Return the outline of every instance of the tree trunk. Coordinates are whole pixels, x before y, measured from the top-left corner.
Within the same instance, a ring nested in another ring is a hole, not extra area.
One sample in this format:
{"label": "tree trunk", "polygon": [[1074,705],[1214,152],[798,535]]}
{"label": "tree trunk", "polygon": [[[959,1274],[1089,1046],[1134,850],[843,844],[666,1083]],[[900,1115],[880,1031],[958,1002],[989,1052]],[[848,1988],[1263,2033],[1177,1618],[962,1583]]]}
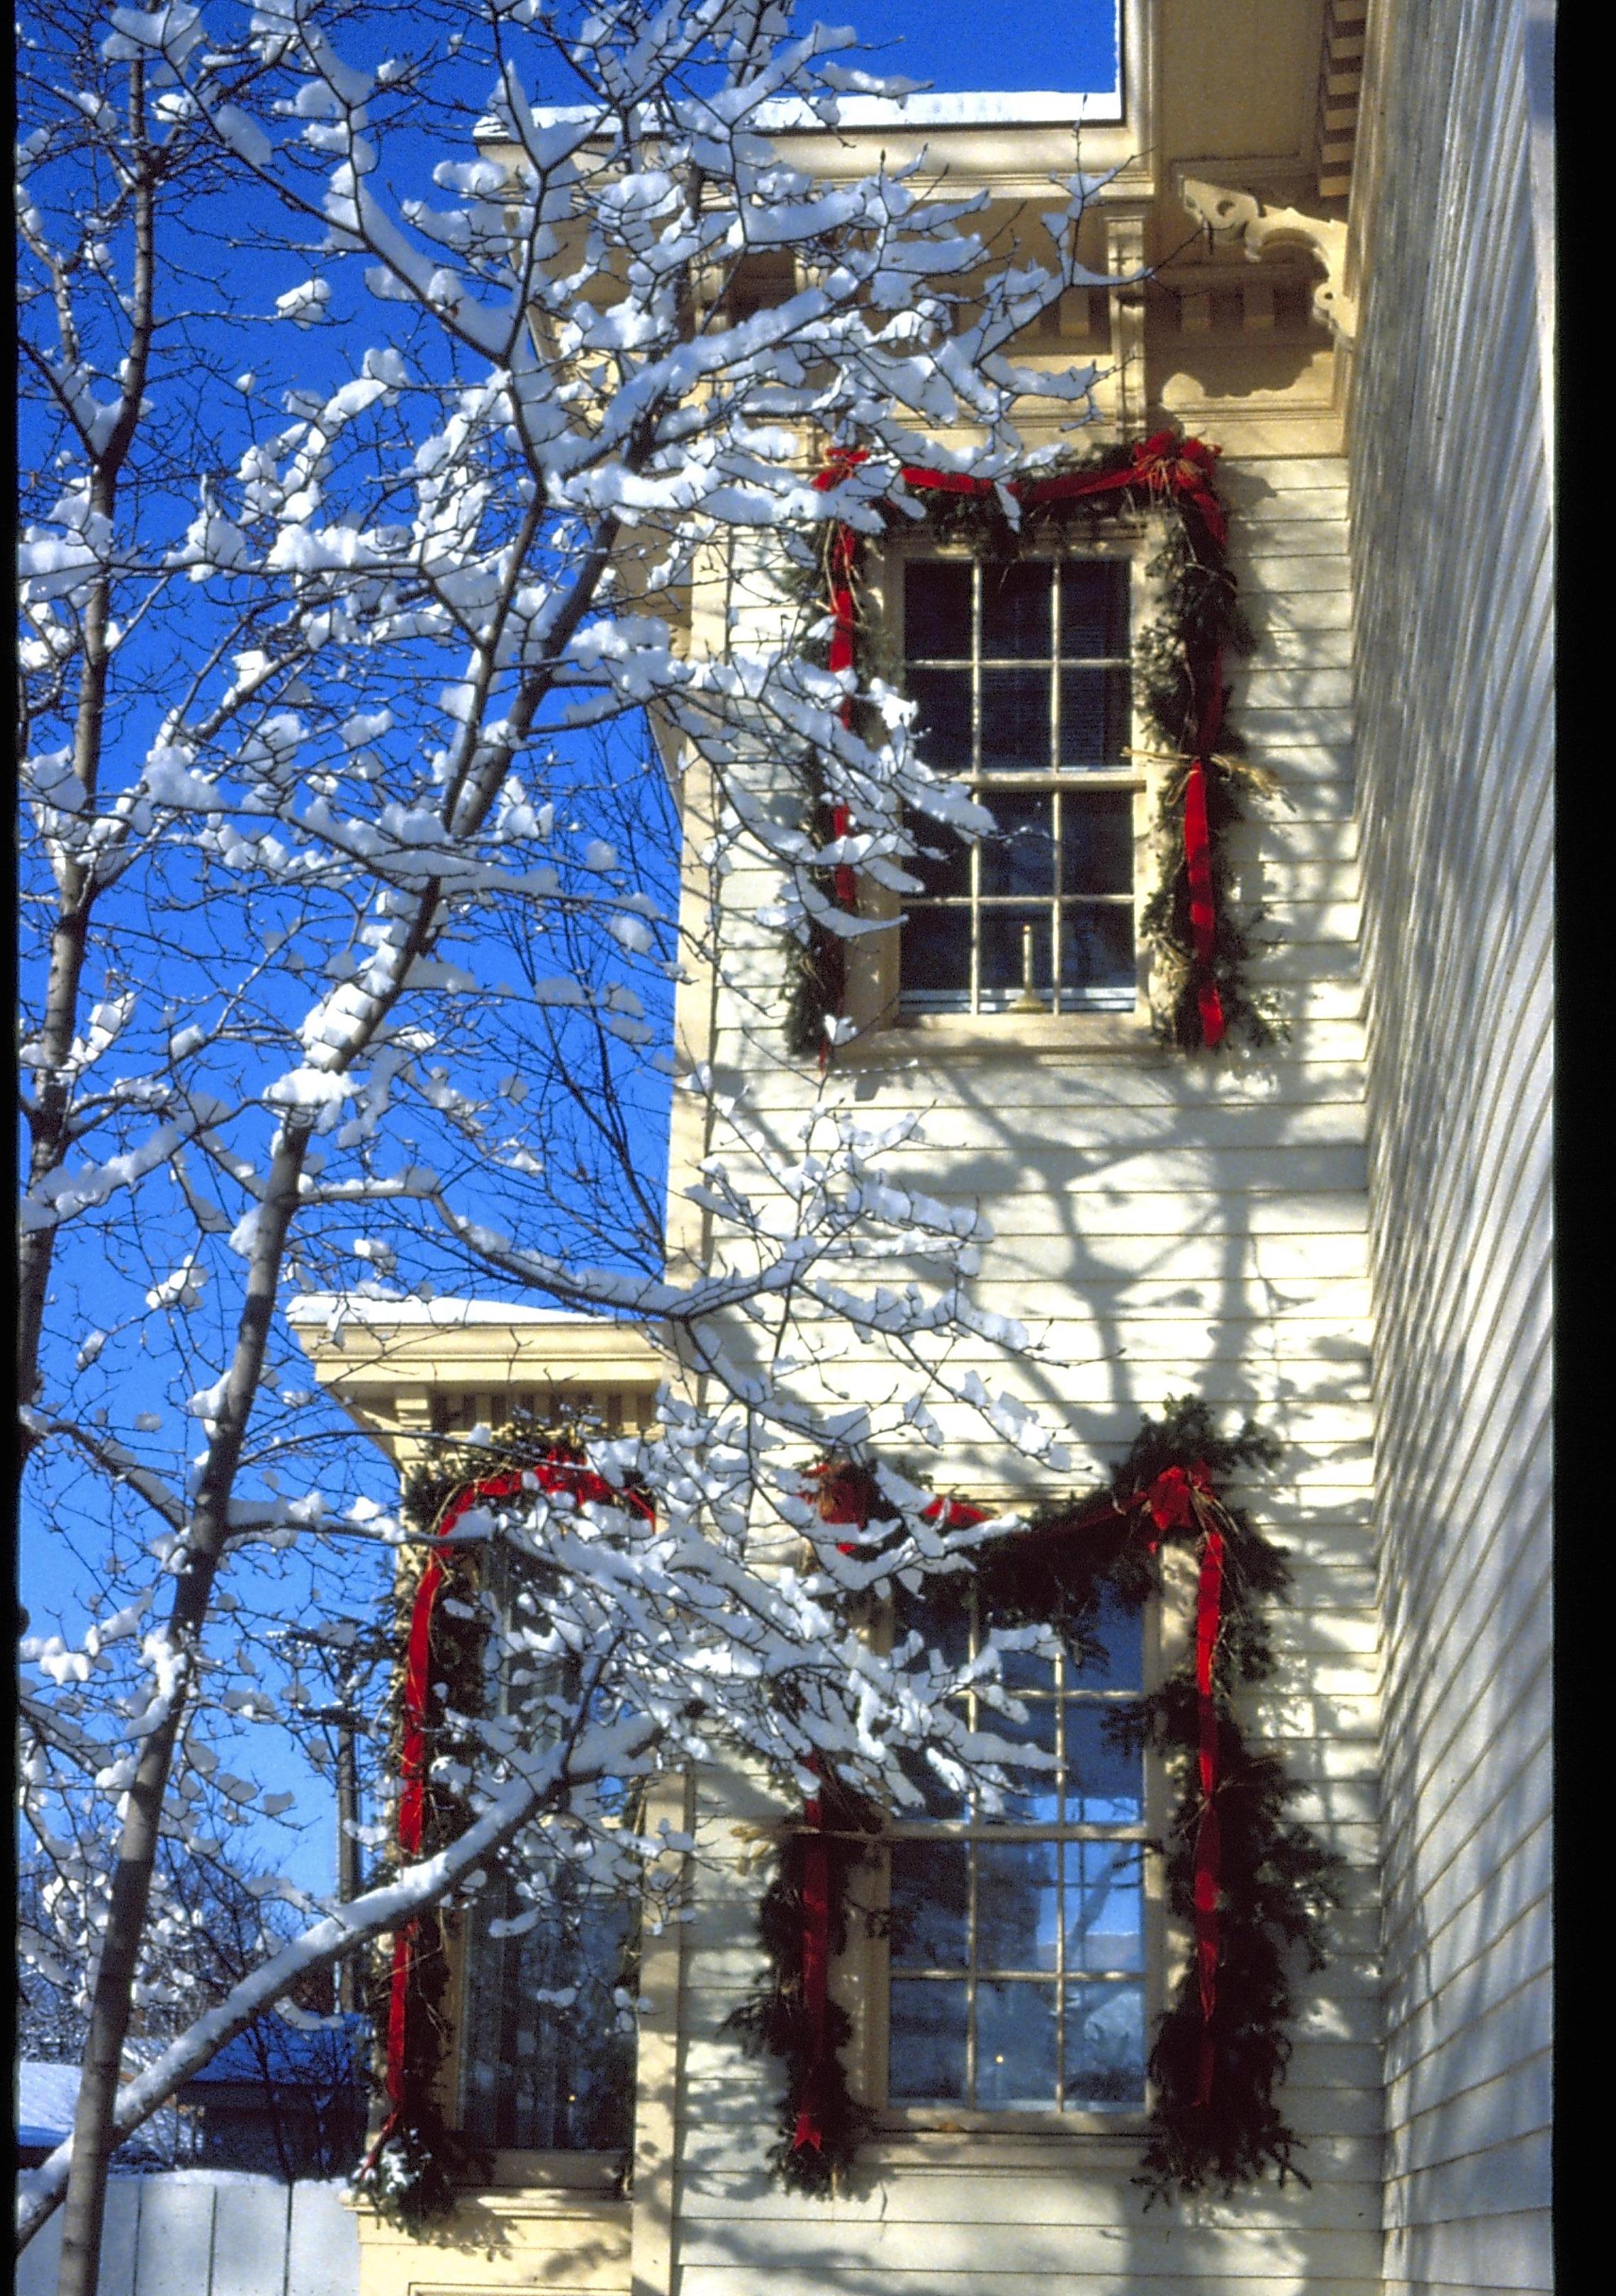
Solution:
{"label": "tree trunk", "polygon": [[74,2148],[64,2211],[58,2296],[96,2296],[107,2177],[117,2143],[113,2117],[168,1784],[202,1628],[227,1538],[229,1504],[249,1418],[259,1382],[287,1234],[296,1208],[310,1131],[288,1128],[280,1135],[265,1194],[225,1398],[210,1446],[167,1631],[179,1666],[167,1714],[145,1739],[127,1801],[90,2012],[89,2028],[74,2126]]}

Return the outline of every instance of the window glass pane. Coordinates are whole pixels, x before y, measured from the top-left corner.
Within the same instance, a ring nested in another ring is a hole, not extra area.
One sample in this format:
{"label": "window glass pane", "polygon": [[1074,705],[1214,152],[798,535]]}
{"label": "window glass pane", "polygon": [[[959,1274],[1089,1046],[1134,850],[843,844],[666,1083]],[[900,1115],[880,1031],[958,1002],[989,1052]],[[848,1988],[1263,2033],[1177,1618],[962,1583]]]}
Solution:
{"label": "window glass pane", "polygon": [[964,1980],[898,1980],[891,1984],[889,2025],[889,2095],[894,2103],[964,2099],[966,2088],[967,1989]]}
{"label": "window glass pane", "polygon": [[493,2147],[610,2151],[629,2141],[636,2034],[620,2030],[613,1991],[622,1981],[633,1908],[580,1884],[564,1866],[556,1870],[552,1901],[524,1935],[501,1938],[488,1934],[489,1921],[533,1912],[517,1899],[507,1878],[496,1879],[482,1894],[472,1924],[463,2126],[472,2142]]}
{"label": "window glass pane", "polygon": [[891,1846],[890,1891],[890,1953],[894,1968],[965,1969],[969,1964],[969,1849],[964,1841],[897,1841]]}
{"label": "window glass pane", "polygon": [[929,765],[939,773],[968,774],[971,770],[971,687],[969,672],[961,670],[914,669],[907,676],[908,690],[918,706],[916,726],[922,752]]}
{"label": "window glass pane", "polygon": [[923,882],[929,895],[968,896],[970,889],[970,847],[954,832],[935,824],[928,823],[915,832],[926,846],[934,849],[930,853],[919,853],[905,858],[902,866]]}
{"label": "window glass pane", "polygon": [[970,911],[965,908],[909,907],[903,943],[904,987],[906,992],[938,1001],[965,996],[970,986]]}
{"label": "window glass pane", "polygon": [[983,895],[1016,895],[1047,896],[1054,891],[1053,797],[1047,793],[994,793],[989,800],[997,832],[982,842],[980,887]]}
{"label": "window glass pane", "polygon": [[1090,906],[1068,903],[1062,906],[1062,988],[1072,991],[1102,990],[1116,992],[1116,1002],[1133,997],[1136,976],[1133,911],[1130,906]]}
{"label": "window glass pane", "polygon": [[1079,1984],[1066,1988],[1064,2099],[1069,2106],[1140,2106],[1144,2103],[1145,2056],[1143,1985],[1132,1983],[1117,1985]]}
{"label": "window glass pane", "polygon": [[1055,1987],[1050,1985],[982,1981],[977,1992],[977,2105],[988,2109],[1046,2108],[1054,2102],[1056,2060]]}
{"label": "window glass pane", "polygon": [[917,1592],[899,1587],[894,1597],[894,1647],[911,1631],[918,1636],[923,1652],[935,1653],[944,1666],[954,1669],[965,1664],[969,1658],[972,1600],[969,1576],[963,1572],[927,1576]]}
{"label": "window glass pane", "polygon": [[905,649],[908,660],[969,660],[972,610],[972,567],[968,562],[911,561],[906,569],[905,592]]}
{"label": "window glass pane", "polygon": [[1143,1888],[1140,1849],[1136,1843],[1087,1841],[1064,1845],[1064,1910],[1067,1966],[1073,1970],[1131,1971],[1143,1969]]}
{"label": "window glass pane", "polygon": [[1062,671],[1060,763],[1068,769],[1122,764],[1121,752],[1129,741],[1129,677],[1126,669],[1068,669]]}
{"label": "window glass pane", "polygon": [[1127,655],[1128,649],[1128,569],[1125,562],[1067,560],[1061,565],[1062,653],[1067,659]]}
{"label": "window glass pane", "polygon": [[919,1811],[906,1811],[906,1816],[939,1819],[963,1818],[968,1812],[965,1794],[948,1784],[939,1774],[923,1751],[908,1749],[898,1755],[898,1767],[922,1797]]}
{"label": "window glass pane", "polygon": [[1128,1751],[1115,1744],[1108,1726],[1113,1710],[1101,1703],[1066,1701],[1067,1822],[1097,1824],[1128,1824],[1142,1822],[1143,1755],[1138,1750]]}
{"label": "window glass pane", "polygon": [[1058,1865],[1059,1845],[1051,1841],[998,1841],[976,1845],[978,1968],[996,1971],[1054,1969],[1056,1965],[1059,1921]]}
{"label": "window glass pane", "polygon": [[980,986],[985,1000],[990,996],[1002,1006],[1023,986],[1023,930],[1029,927],[1032,932],[1032,979],[1035,990],[1047,996],[1050,986],[1051,917],[1047,905],[1038,908],[988,907],[980,912]]}
{"label": "window glass pane", "polygon": [[1003,1653],[1001,1660],[1001,1680],[1010,1688],[1054,1689],[1055,1677],[1055,1660],[1029,1651],[1010,1651]]}
{"label": "window glass pane", "polygon": [[1049,660],[1053,646],[1051,611],[1053,567],[1048,562],[1024,561],[983,565],[981,652],[984,659],[1005,658]]}
{"label": "window glass pane", "polygon": [[1068,893],[1096,895],[1128,892],[1131,889],[1134,835],[1132,795],[1125,791],[1067,791],[1061,793],[1062,890]]}
{"label": "window glass pane", "polygon": [[[1052,1767],[1047,1769],[1030,1768],[1011,1772],[1011,1789],[1005,1796],[998,1821],[1032,1824],[1056,1823],[1060,1819],[1058,1772]],[[1053,1756],[1056,1751],[1057,1703],[1052,1700],[1029,1700],[1025,1722],[978,1704],[977,1729],[1015,1746],[1035,1747]]]}
{"label": "window glass pane", "polygon": [[1088,1637],[1101,1646],[1101,1652],[1075,1674],[1074,1685],[1111,1689],[1142,1688],[1144,1680],[1144,1621],[1142,1610],[1124,1606],[1108,1587],[1087,1628]]}
{"label": "window glass pane", "polygon": [[1046,669],[984,669],[981,674],[981,768],[983,772],[1048,772],[1052,766],[1051,677]]}

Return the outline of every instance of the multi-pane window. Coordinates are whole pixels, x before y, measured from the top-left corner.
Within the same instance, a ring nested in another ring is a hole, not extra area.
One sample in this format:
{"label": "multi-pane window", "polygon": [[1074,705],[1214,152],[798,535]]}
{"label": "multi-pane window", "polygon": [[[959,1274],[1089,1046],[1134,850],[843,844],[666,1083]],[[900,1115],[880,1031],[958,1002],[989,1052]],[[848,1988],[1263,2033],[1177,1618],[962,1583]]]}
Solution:
{"label": "multi-pane window", "polygon": [[[1137,1702],[1144,1684],[1141,1615],[1108,1606],[1096,1622],[1104,1655],[1086,1664],[1021,1653],[1005,1658],[1002,1679],[1028,1710],[1023,1724],[995,1712],[972,1693],[964,1702],[971,1726],[1054,1755],[1054,1767],[1021,1769],[1000,1814],[989,1816],[977,1800],[954,1794],[920,1756],[906,1767],[925,1799],[925,1813],[891,1824],[887,2098],[893,2107],[946,2103],[988,2111],[1136,2111],[1144,2104],[1145,2039],[1143,1755],[1119,1743],[1110,1721]],[[963,1664],[983,1630],[971,1601],[939,1585],[927,1599],[906,1598],[895,1621],[900,1633],[912,1628],[950,1664]]]}
{"label": "multi-pane window", "polygon": [[900,1000],[906,1010],[963,1011],[1132,1009],[1136,997],[1133,873],[1135,774],[1130,765],[1129,561],[1120,555],[996,561],[960,557],[910,558],[903,569],[906,685],[916,709],[923,753],[935,767],[964,781],[994,816],[997,833],[972,845],[930,824],[920,840],[934,851],[907,865],[925,890],[905,899]]}
{"label": "multi-pane window", "polygon": [[549,1902],[538,1906],[519,1900],[507,1876],[491,1878],[470,1924],[460,2127],[472,2143],[490,2149],[611,2151],[630,2141],[636,2053],[634,2027],[620,2001],[634,1909],[622,1895],[593,1889],[564,1858],[556,1858],[550,1881]]}
{"label": "multi-pane window", "polygon": [[[621,1890],[603,1887],[560,1841],[519,1884],[511,1872],[493,1872],[467,1921],[466,1981],[461,2054],[461,2129],[474,2144],[489,2149],[616,2151],[631,2141],[636,2038],[630,2009],[636,1906]],[[495,1545],[483,1551],[485,1586],[502,1615],[523,1619],[535,1607],[505,1550]],[[576,1661],[554,1661],[528,1670],[526,1698],[578,1693]],[[512,1712],[511,1687],[491,1636],[485,1688],[494,1711]],[[631,1814],[627,1791],[607,1780],[603,1785],[628,1821]]]}

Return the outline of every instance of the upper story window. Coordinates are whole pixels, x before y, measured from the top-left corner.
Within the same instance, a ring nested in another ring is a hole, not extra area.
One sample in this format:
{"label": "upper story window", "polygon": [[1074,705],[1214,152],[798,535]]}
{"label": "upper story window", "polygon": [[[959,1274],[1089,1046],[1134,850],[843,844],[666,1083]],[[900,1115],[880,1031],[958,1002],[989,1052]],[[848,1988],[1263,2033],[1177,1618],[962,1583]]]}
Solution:
{"label": "upper story window", "polygon": [[[1136,1702],[1143,1686],[1143,1618],[1111,1605],[1096,1622],[1105,1655],[1086,1666],[1021,1653],[1005,1660],[1004,1682],[1028,1708],[1028,1721],[1019,1726],[969,1697],[971,1726],[1055,1755],[1054,1770],[1024,1771],[1001,1814],[990,1817],[972,1799],[953,1796],[921,1759],[909,1771],[926,1796],[926,1814],[891,1824],[886,2096],[890,2106],[1055,2112],[1140,2111],[1144,2103],[1146,2038],[1143,1754],[1116,1744],[1106,1720]],[[973,1603],[939,1584],[928,1600],[908,1598],[897,1618],[954,1665],[963,1663],[982,1632]]]}
{"label": "upper story window", "polygon": [[929,824],[922,841],[939,850],[907,865],[925,890],[906,898],[901,948],[901,1006],[911,1012],[1132,1010],[1136,997],[1134,875],[1136,774],[1130,767],[1130,558],[1120,553],[999,561],[944,556],[908,558],[902,571],[905,674],[928,761],[963,780],[995,816],[998,834],[972,846]]}

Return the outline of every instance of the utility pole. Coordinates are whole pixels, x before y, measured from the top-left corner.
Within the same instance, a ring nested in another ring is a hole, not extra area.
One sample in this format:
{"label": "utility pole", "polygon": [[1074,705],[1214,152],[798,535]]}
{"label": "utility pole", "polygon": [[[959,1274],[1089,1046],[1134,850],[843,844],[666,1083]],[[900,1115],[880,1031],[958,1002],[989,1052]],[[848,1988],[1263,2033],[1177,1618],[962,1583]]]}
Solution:
{"label": "utility pole", "polygon": [[[358,1674],[351,1660],[343,1669],[340,1702],[331,1716],[335,1733],[336,1882],[339,1899],[347,1905],[360,1894],[360,1842],[357,1834],[361,1821],[356,1737]],[[346,2013],[357,2011],[359,2005],[359,1972],[351,1955],[339,1963],[337,1975],[338,2007]]]}
{"label": "utility pole", "polygon": [[[321,1629],[290,1629],[283,1636],[288,1644],[313,1654],[334,1694],[331,1704],[302,1708],[303,1720],[321,1725],[331,1734],[328,1742],[335,1803],[335,1885],[339,1902],[350,1903],[363,1888],[360,1830],[363,1818],[357,1744],[359,1734],[370,1735],[372,1723],[360,1706],[361,1695],[377,1666],[390,1664],[394,1651],[390,1639],[375,1628],[344,1620]],[[337,1964],[337,2006],[347,2013],[361,2007],[361,1971],[351,1955]]]}

